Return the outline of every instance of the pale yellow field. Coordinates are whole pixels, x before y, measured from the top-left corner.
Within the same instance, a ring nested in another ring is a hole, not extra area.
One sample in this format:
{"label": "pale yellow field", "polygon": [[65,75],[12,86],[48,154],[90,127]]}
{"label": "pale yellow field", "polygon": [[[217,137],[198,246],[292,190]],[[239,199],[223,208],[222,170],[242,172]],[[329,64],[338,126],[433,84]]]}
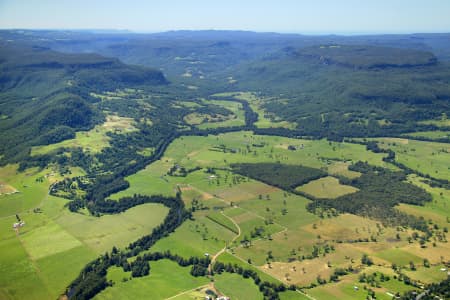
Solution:
{"label": "pale yellow field", "polygon": [[332,199],[337,198],[344,195],[354,193],[358,191],[358,189],[354,187],[340,184],[338,179],[334,177],[329,176],[327,177],[321,178],[310,182],[306,184],[296,188],[297,191],[303,192],[317,198],[327,198]]}

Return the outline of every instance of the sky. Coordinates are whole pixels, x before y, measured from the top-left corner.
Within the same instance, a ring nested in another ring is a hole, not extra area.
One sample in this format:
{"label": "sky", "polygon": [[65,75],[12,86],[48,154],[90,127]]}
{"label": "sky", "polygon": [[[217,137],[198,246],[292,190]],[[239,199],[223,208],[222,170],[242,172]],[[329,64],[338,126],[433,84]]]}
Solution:
{"label": "sky", "polygon": [[184,29],[191,30],[209,29],[226,30],[241,30],[320,34],[336,33],[341,34],[378,33],[450,32],[450,0],[297,0],[276,0],[272,1],[262,0],[159,0],[130,0],[124,1],[110,0],[0,0],[0,28],[45,29],[125,29],[138,32],[155,32]]}

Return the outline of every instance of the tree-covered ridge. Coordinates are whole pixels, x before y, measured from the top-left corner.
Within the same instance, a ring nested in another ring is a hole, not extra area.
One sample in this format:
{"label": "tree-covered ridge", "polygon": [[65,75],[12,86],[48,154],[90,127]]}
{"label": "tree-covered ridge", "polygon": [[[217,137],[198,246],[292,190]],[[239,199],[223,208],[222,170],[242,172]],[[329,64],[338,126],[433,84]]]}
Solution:
{"label": "tree-covered ridge", "polygon": [[436,64],[438,59],[430,52],[421,51],[412,49],[402,49],[389,47],[365,46],[354,46],[335,44],[327,44],[318,46],[302,48],[295,52],[296,55],[314,59],[323,64],[335,64],[346,67],[355,68],[365,68],[369,69],[378,68],[387,68],[424,66]]}
{"label": "tree-covered ridge", "polygon": [[94,54],[65,54],[39,47],[32,47],[24,45],[10,45],[3,43],[0,49],[0,112],[3,118],[0,122],[0,129],[2,133],[2,142],[0,146],[2,157],[0,164],[23,161],[27,159],[30,147],[36,145],[43,145],[58,142],[75,136],[75,131],[90,129],[104,120],[103,112],[98,107],[99,100],[91,96],[89,92],[115,89],[120,87],[153,86],[168,83],[161,72],[135,66],[128,66],[115,59],[107,58]]}
{"label": "tree-covered ridge", "polygon": [[[337,136],[371,136],[392,135],[419,130],[424,126],[420,121],[439,118],[443,113],[449,113],[450,85],[450,75],[448,63],[438,61],[428,64],[421,64],[422,60],[427,60],[430,54],[425,52],[365,46],[364,52],[376,53],[374,57],[362,55],[354,57],[357,47],[326,48],[322,49],[319,45],[304,49],[286,49],[270,58],[239,66],[235,70],[234,77],[238,81],[236,89],[258,91],[267,99],[262,105],[265,110],[274,114],[289,122],[296,123],[298,130],[305,134],[328,137]],[[374,67],[351,67],[329,62],[320,52],[339,51],[338,58],[347,64],[365,65]],[[403,65],[402,60],[406,60],[404,67],[380,67],[384,64],[394,64],[397,60]],[[312,55],[300,55],[304,51]],[[408,61],[418,59],[417,64]],[[437,128],[429,125],[429,131]]]}

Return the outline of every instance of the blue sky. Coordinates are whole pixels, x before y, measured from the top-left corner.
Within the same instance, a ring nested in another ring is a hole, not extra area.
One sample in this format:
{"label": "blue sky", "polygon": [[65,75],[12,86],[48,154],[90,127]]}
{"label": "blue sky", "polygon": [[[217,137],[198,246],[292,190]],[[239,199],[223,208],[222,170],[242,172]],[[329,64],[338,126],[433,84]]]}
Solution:
{"label": "blue sky", "polygon": [[331,0],[280,0],[276,1],[230,0],[217,1],[213,0],[179,0],[145,1],[131,0],[125,1],[101,0],[0,0],[0,28],[69,29],[125,29],[152,32],[183,29],[223,29],[307,33],[398,33],[421,32],[450,32],[450,0]]}

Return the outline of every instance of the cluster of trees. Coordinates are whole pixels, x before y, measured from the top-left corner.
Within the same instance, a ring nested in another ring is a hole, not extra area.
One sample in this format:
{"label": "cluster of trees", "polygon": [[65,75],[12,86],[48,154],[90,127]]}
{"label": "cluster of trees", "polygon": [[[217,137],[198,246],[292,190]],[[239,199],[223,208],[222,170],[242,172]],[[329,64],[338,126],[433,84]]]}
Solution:
{"label": "cluster of trees", "polygon": [[189,169],[184,168],[186,167],[180,166],[176,164],[170,168],[167,174],[170,176],[174,176],[185,177],[190,173],[197,171],[202,169],[203,168],[199,166]]}
{"label": "cluster of trees", "polygon": [[143,260],[141,256],[138,256],[130,265],[131,273],[132,277],[141,277],[149,275],[150,270],[150,266],[148,262],[144,260]]}
{"label": "cluster of trees", "polygon": [[342,196],[335,199],[316,199],[307,205],[308,211],[315,212],[319,208],[333,208],[340,212],[345,212],[379,219],[384,223],[388,225],[401,225],[408,226],[426,232],[430,231],[425,220],[397,211],[394,207],[400,203],[405,203],[417,205],[423,205],[424,203],[432,200],[431,195],[421,188],[405,182],[406,176],[405,172],[401,171],[396,172],[383,168],[375,167],[362,162],[359,162],[349,167],[350,170],[362,173],[360,177],[353,179],[340,178],[341,184],[352,185],[360,190],[355,193]]}
{"label": "cluster of trees", "polygon": [[216,96],[211,98],[215,99],[229,101],[237,102],[241,104],[243,108],[244,112],[245,120],[245,125],[244,127],[248,129],[253,128],[254,128],[254,124],[258,119],[258,114],[252,110],[248,102],[244,100],[236,98],[237,97],[232,97],[232,101],[227,97],[218,97]]}
{"label": "cluster of trees", "polygon": [[257,163],[253,164],[249,163],[231,164],[233,172],[243,175],[289,191],[293,191],[297,187],[308,182],[328,175],[327,173],[319,169],[312,168],[299,165],[288,165],[277,163]]}
{"label": "cluster of trees", "polygon": [[425,292],[419,291],[420,292],[415,292],[413,291],[405,293],[401,298],[403,300],[407,300],[416,299],[418,293],[422,295],[421,299],[428,300],[432,300],[438,298],[445,299],[449,299],[450,297],[450,277],[446,277],[448,278],[438,283],[434,283],[429,285],[425,287]]}

